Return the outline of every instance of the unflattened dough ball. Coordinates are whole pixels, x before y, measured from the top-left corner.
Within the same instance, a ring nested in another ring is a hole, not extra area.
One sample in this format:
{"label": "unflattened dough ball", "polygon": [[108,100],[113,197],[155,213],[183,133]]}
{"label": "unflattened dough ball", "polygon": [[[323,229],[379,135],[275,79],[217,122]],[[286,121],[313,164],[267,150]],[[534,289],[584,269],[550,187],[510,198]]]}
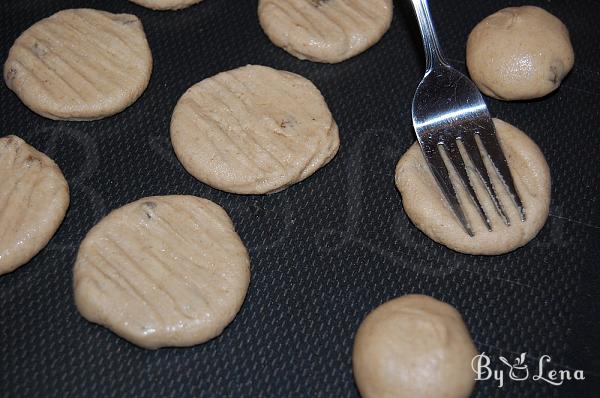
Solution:
{"label": "unflattened dough ball", "polygon": [[46,245],[63,221],[69,204],[69,190],[68,185],[61,171],[54,161],[28,144],[20,138],[15,136],[0,137],[0,275],[9,272],[26,263]]}
{"label": "unflattened dough ball", "polygon": [[197,3],[203,0],[130,0],[132,2],[145,7],[156,10],[177,10],[185,8]]}
{"label": "unflattened dough ball", "polygon": [[220,335],[241,308],[250,281],[249,256],[226,212],[219,206],[208,200],[190,196],[155,196],[141,199],[113,211],[90,230],[80,247],[74,269],[74,292],[76,305],[81,314],[90,321],[105,326],[122,337],[139,346],[152,349],[167,346],[189,346],[201,343]]}
{"label": "unflattened dough ball", "polygon": [[574,54],[567,28],[559,19],[541,8],[532,6],[505,8],[485,18],[470,33],[467,44],[467,64],[470,75],[482,92],[489,96],[504,100],[525,100],[545,96],[557,88],[565,76],[573,68]]}
{"label": "unflattened dough ball", "polygon": [[455,398],[467,398],[473,389],[475,376],[471,368],[471,362],[477,351],[461,316],[454,307],[430,297],[422,295],[407,295],[387,302],[370,313],[360,325],[355,338],[352,362],[355,381],[362,398],[430,398],[434,397]]}
{"label": "unflattened dough ball", "polygon": [[176,155],[187,171],[201,181],[211,186],[228,192],[244,194],[261,194],[279,191],[312,175],[315,171],[329,162],[336,155],[339,145],[338,128],[319,90],[308,80],[299,75],[262,66],[250,65],[220,73],[189,88],[176,104],[171,123],[171,139]]}
{"label": "unflattened dough ball", "polygon": [[139,98],[148,85],[152,68],[152,57],[140,20],[134,15],[113,13],[89,9],[71,9],[61,11],[36,23],[19,36],[10,50],[8,58],[4,66],[4,76],[7,86],[33,111],[47,118],[59,120],[93,120],[113,115],[123,110]]}
{"label": "unflattened dough ball", "polygon": [[[521,223],[519,213],[495,172],[489,173],[494,186],[500,187],[499,199],[511,221],[512,226],[506,226],[496,211],[480,179],[474,172],[472,167],[467,167],[470,179],[475,182],[475,190],[491,222],[493,231],[489,232],[464,189],[456,177],[452,182],[457,189],[459,199],[474,232],[474,237],[468,236],[445,201],[423,156],[418,143],[413,144],[398,162],[396,169],[396,184],[402,196],[403,206],[407,214],[416,226],[433,240],[459,252],[482,255],[494,255],[506,253],[524,245],[534,238],[545,223],[549,212],[551,180],[549,169],[543,154],[535,143],[524,133],[515,127],[498,119],[494,119],[497,136],[509,163],[515,185],[526,211],[526,221]],[[489,160],[485,159],[490,170]]]}
{"label": "unflattened dough ball", "polygon": [[338,63],[361,53],[379,41],[389,27],[393,16],[393,0],[260,0],[258,10],[259,20],[264,31],[273,43],[298,58],[327,63]]}

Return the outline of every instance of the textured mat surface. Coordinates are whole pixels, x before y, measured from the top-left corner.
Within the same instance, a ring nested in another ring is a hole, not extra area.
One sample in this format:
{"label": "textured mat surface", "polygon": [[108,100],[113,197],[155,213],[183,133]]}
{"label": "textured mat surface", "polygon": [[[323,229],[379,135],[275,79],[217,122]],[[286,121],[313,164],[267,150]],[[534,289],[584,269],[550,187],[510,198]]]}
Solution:
{"label": "textured mat surface", "polygon": [[[0,278],[0,396],[288,397],[357,397],[351,371],[351,352],[354,333],[362,318],[374,307],[395,296],[416,292],[428,294],[455,305],[464,316],[479,349],[493,356],[492,367],[503,369],[496,356],[512,358],[525,351],[533,374],[542,355],[551,355],[554,369],[584,369],[586,380],[555,387],[543,381],[506,382],[500,389],[494,381],[478,382],[475,397],[597,397],[600,371],[600,221],[598,149],[600,145],[600,61],[599,32],[600,2],[592,0],[566,1],[530,0],[560,17],[571,30],[576,56],[576,67],[557,92],[540,101],[512,103],[488,101],[492,114],[522,128],[539,144],[548,159],[553,178],[551,217],[535,241],[511,254],[491,258],[460,255],[432,242],[409,223],[392,180],[396,161],[414,140],[410,116],[410,101],[423,72],[423,56],[408,0],[397,1],[392,27],[377,46],[360,56],[335,66],[299,61],[271,44],[261,30],[256,17],[257,1],[208,0],[180,12],[152,12],[127,1],[7,0],[0,3],[0,53],[4,61],[15,38],[34,22],[63,8],[86,7],[137,14],[142,20],[153,52],[155,66],[149,87],[141,99],[118,116],[86,123],[53,122],[34,115],[4,85],[0,85],[0,134],[17,134],[50,156],[61,166],[71,186],[71,206],[63,225],[47,247],[27,265]],[[227,209],[252,256],[252,282],[244,308],[222,336],[204,345],[186,349],[142,350],[80,317],[73,303],[71,271],[78,246],[86,231],[111,210],[145,195],[192,194],[211,199]],[[170,147],[168,130],[171,112],[179,96],[191,85],[218,72],[250,63],[263,64],[300,73],[315,82],[326,98],[341,130],[341,150],[332,163],[304,182],[272,196],[240,196],[222,193],[198,182],[182,169]],[[430,0],[443,46],[453,63],[464,70],[464,47],[469,30],[483,17],[504,6],[525,4],[506,0],[452,1]]]}

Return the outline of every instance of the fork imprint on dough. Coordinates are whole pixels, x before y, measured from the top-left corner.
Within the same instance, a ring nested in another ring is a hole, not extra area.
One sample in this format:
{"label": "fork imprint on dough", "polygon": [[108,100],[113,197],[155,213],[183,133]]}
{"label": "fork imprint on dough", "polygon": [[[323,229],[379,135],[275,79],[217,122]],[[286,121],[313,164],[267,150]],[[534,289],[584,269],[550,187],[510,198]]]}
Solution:
{"label": "fork imprint on dough", "polygon": [[126,339],[142,347],[155,348],[166,346],[188,346],[201,343],[219,335],[239,311],[248,287],[250,275],[248,253],[226,212],[219,206],[208,200],[190,196],[160,196],[140,199],[112,212],[89,232],[80,247],[74,269],[75,301],[80,312],[88,320],[105,326]]}
{"label": "fork imprint on dough", "polygon": [[171,124],[171,137],[174,149],[183,166],[196,178],[216,188],[230,192],[246,194],[259,194],[276,192],[311,175],[335,156],[339,146],[338,128],[319,90],[308,80],[298,75],[262,66],[249,65],[236,69],[220,73],[193,86],[180,98],[174,111]]}
{"label": "fork imprint on dough", "polygon": [[4,66],[4,75],[6,83],[31,110],[50,119],[74,120],[94,120],[120,112],[135,101],[147,87],[152,69],[152,57],[141,22],[135,15],[117,14],[89,9],[70,9],[61,11],[36,23],[19,36],[10,50],[8,58]]}
{"label": "fork imprint on dough", "polygon": [[393,0],[260,0],[258,11],[261,26],[272,42],[298,58],[327,63],[341,62],[364,51],[377,42],[389,28],[393,13]]}
{"label": "fork imprint on dough", "polygon": [[20,138],[15,136],[0,137],[0,275],[12,271],[29,260],[45,246],[61,224],[69,204],[69,191],[67,183],[59,168],[49,157],[33,148]]}
{"label": "fork imprint on dough", "polygon": [[[509,226],[504,223],[470,160],[464,152],[467,174],[476,195],[481,201],[485,214],[489,217],[493,230],[488,230],[458,176],[454,171],[450,171],[450,178],[456,190],[459,201],[475,233],[473,237],[466,235],[450,207],[443,197],[439,188],[417,142],[410,147],[397,164],[395,177],[396,185],[402,196],[402,202],[405,212],[417,227],[433,240],[459,252],[477,255],[498,255],[512,251],[526,244],[536,236],[547,220],[551,196],[551,177],[548,165],[541,150],[525,133],[513,126],[499,119],[493,119],[498,139],[509,165],[516,187],[527,213],[526,222],[516,222]],[[519,220],[520,214],[516,207],[512,205],[513,201],[504,184],[496,172],[489,172],[492,184],[497,190],[498,199],[510,220]],[[487,170],[494,170],[488,157],[483,156]]]}

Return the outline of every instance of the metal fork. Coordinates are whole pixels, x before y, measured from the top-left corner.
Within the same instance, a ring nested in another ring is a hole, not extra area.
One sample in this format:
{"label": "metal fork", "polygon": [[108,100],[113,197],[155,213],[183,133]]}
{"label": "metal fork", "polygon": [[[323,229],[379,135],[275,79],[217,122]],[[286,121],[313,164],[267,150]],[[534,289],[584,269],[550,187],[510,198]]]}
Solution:
{"label": "metal fork", "polygon": [[508,226],[511,222],[498,198],[498,189],[492,184],[481,153],[482,146],[494,167],[497,175],[505,186],[519,212],[521,221],[525,221],[525,210],[516,190],[507,161],[498,142],[494,125],[481,94],[471,80],[448,64],[443,57],[426,0],[411,0],[417,16],[423,41],[426,58],[426,73],[419,85],[413,99],[412,110],[413,125],[424,156],[445,198],[458,220],[470,236],[474,236],[473,230],[458,199],[441,151],[443,150],[488,229],[492,230],[490,219],[483,209],[467,173],[465,161],[461,155],[458,142],[462,143],[463,148],[484,185],[498,213]]}

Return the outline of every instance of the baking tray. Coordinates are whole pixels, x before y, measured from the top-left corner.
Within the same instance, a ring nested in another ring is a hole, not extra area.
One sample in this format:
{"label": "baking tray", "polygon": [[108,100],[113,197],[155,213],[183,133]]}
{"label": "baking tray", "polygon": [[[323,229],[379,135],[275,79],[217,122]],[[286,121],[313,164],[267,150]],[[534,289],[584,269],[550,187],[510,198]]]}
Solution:
{"label": "baking tray", "polygon": [[[71,188],[71,207],[55,238],[30,263],[0,278],[0,396],[277,397],[357,397],[351,370],[352,337],[367,312],[391,298],[408,293],[425,293],[450,303],[461,311],[479,350],[491,355],[495,369],[502,368],[498,355],[511,360],[524,351],[532,373],[542,355],[550,355],[554,369],[584,370],[586,381],[571,381],[558,388],[540,380],[507,381],[501,389],[494,380],[478,382],[474,397],[598,397],[600,366],[600,232],[598,151],[600,147],[600,45],[600,2],[592,0],[566,1],[527,0],[527,4],[540,5],[561,18],[570,29],[576,54],[575,68],[558,91],[542,100],[510,103],[488,100],[491,113],[523,129],[537,142],[547,157],[553,176],[551,215],[539,236],[524,248],[499,257],[464,256],[434,243],[413,226],[402,209],[401,199],[394,185],[394,164],[414,140],[409,105],[424,68],[424,60],[409,0],[396,1],[392,27],[379,43],[362,55],[340,64],[328,65],[299,61],[270,43],[257,22],[257,0],[208,0],[180,12],[155,12],[126,1],[5,0],[0,3],[0,53],[4,61],[15,38],[31,24],[63,8],[86,7],[137,14],[142,20],[154,56],[154,70],[148,89],[136,103],[116,116],[93,122],[57,122],[42,118],[29,111],[4,85],[0,86],[0,134],[17,134],[53,158],[64,172]],[[192,348],[149,351],[138,348],[101,327],[90,324],[79,315],[73,303],[71,271],[79,243],[87,231],[109,211],[146,195],[191,194],[211,199],[228,210],[252,257],[252,281],[246,301],[238,316],[219,338]],[[270,196],[240,196],[221,192],[196,181],[178,163],[169,142],[169,120],[176,101],[189,86],[216,73],[250,63],[293,71],[309,78],[321,89],[340,127],[341,149],[332,162],[307,180]],[[454,65],[464,70],[464,48],[469,31],[479,20],[500,8],[525,2],[502,0],[430,0],[444,50]]]}

